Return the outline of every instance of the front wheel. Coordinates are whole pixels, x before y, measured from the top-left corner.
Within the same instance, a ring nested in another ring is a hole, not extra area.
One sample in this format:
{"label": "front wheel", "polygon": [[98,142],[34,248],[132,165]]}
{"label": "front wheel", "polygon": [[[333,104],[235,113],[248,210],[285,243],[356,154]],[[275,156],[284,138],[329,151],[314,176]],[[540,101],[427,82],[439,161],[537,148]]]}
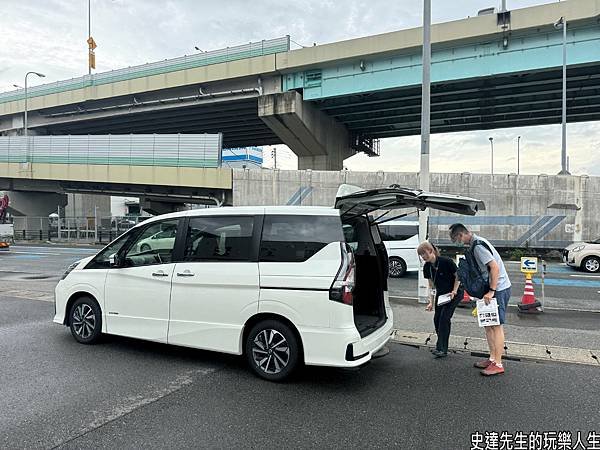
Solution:
{"label": "front wheel", "polygon": [[71,332],[74,338],[79,342],[85,344],[95,344],[99,339],[101,334],[102,322],[102,318],[100,309],[96,301],[89,297],[83,297],[76,300],[72,305],[69,316],[69,323]]}
{"label": "front wheel", "polygon": [[589,256],[584,259],[582,263],[582,267],[586,272],[595,273],[596,273],[600,271],[600,258],[599,258],[595,256]]}
{"label": "front wheel", "polygon": [[299,350],[299,344],[295,334],[287,325],[275,320],[265,320],[255,325],[248,334],[245,345],[245,355],[250,366],[256,374],[265,379],[272,381],[281,381],[288,377],[295,369],[300,359]]}
{"label": "front wheel", "polygon": [[405,262],[402,258],[396,257],[390,257],[389,260],[389,276],[393,278],[398,278],[403,277],[406,273],[407,268]]}

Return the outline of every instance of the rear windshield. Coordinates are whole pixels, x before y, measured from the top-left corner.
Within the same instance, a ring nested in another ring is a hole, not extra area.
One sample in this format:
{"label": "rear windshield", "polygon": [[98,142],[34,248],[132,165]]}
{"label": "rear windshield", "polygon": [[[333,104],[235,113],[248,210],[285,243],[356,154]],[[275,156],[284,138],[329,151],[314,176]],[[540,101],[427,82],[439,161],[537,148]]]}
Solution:
{"label": "rear windshield", "polygon": [[260,262],[301,262],[307,260],[331,242],[343,242],[344,238],[340,216],[283,215],[265,216],[260,253]]}

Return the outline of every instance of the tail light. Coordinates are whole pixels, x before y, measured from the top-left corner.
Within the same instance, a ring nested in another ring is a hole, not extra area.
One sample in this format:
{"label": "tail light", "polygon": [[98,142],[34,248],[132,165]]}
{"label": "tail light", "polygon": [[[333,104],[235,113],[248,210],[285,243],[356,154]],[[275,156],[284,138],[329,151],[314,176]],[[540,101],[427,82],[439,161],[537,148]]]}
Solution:
{"label": "tail light", "polygon": [[335,279],[329,291],[329,299],[335,301],[349,305],[353,305],[353,291],[355,284],[355,262],[353,253],[349,246],[345,243],[341,243],[341,250],[342,262]]}

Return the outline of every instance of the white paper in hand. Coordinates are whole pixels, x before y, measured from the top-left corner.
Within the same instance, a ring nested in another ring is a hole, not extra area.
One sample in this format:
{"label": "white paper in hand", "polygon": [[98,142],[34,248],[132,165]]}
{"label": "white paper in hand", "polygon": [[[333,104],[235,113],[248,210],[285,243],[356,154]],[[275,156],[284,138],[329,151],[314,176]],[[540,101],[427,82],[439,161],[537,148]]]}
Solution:
{"label": "white paper in hand", "polygon": [[452,300],[452,297],[450,293],[446,294],[443,294],[438,297],[437,304],[439,306],[441,306],[448,303]]}
{"label": "white paper in hand", "polygon": [[499,318],[497,301],[494,297],[487,306],[483,299],[477,299],[477,313],[478,323],[479,327],[484,327],[489,326],[500,325]]}

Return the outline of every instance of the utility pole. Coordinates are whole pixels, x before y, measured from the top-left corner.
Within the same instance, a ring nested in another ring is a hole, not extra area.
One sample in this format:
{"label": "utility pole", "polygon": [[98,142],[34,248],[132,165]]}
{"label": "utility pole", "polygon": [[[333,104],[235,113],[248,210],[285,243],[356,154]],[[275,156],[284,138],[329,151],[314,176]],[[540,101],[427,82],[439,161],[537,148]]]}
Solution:
{"label": "utility pole", "polygon": [[491,146],[491,175],[495,174],[494,173],[494,156],[493,141],[493,137],[489,137],[489,139]]}
{"label": "utility pole", "polygon": [[563,16],[556,22],[554,24],[555,29],[562,30],[562,54],[563,58],[562,65],[562,134],[561,157],[561,170],[558,175],[570,175],[568,168],[567,157],[566,140],[567,104],[566,106],[567,98],[566,100],[567,90],[567,76],[566,72],[567,64],[567,52],[566,48],[567,30],[567,19]]}
{"label": "utility pole", "polygon": [[[422,58],[422,100],[421,123],[421,151],[419,181],[419,188],[424,191],[429,191],[430,187],[430,80],[431,52],[431,0],[423,0],[423,35]],[[428,238],[428,229],[429,209],[419,212],[419,241],[422,242]],[[428,295],[428,286],[423,274],[423,270],[419,270],[418,289],[418,303],[427,303]]]}
{"label": "utility pole", "polygon": [[520,173],[520,142],[521,136],[518,136],[517,147],[517,175],[521,174]]}
{"label": "utility pole", "polygon": [[271,155],[273,159],[274,163],[274,167],[272,168],[276,169],[277,167],[277,156],[276,147],[273,147],[271,151]]}
{"label": "utility pole", "polygon": [[88,37],[87,41],[88,45],[88,75],[92,76],[91,75],[91,70],[96,68],[95,61],[95,55],[94,51],[97,46],[91,34],[91,0],[88,0]]}

